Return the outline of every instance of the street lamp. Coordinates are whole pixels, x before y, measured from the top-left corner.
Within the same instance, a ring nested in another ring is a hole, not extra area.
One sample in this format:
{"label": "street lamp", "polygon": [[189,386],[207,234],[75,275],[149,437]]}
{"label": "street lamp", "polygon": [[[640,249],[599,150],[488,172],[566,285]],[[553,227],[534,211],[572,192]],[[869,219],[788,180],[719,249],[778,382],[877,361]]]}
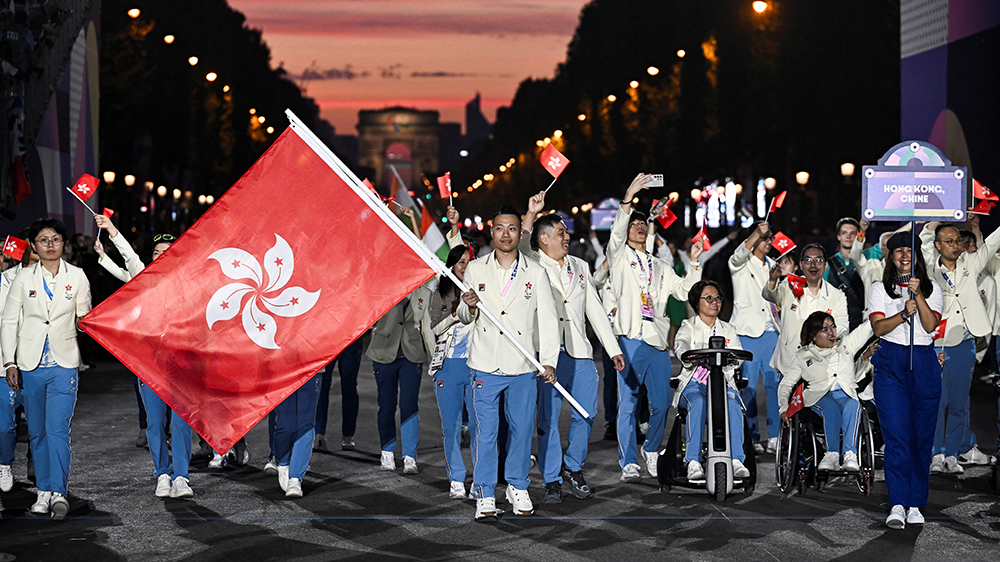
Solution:
{"label": "street lamp", "polygon": [[850,178],[854,174],[855,170],[855,165],[849,162],[841,164],[840,170],[842,175],[846,178]]}
{"label": "street lamp", "polygon": [[764,185],[766,189],[770,190],[775,188],[776,186],[776,182],[775,178],[771,177],[768,177],[764,179]]}
{"label": "street lamp", "polygon": [[207,196],[206,197],[206,203],[210,205],[214,203],[214,196],[210,195],[209,195]]}
{"label": "street lamp", "polygon": [[678,58],[684,58],[686,54],[686,51],[682,49],[679,49],[676,53]]}
{"label": "street lamp", "polygon": [[173,35],[165,35],[163,39],[166,44],[172,44],[175,40],[175,36]]}
{"label": "street lamp", "polygon": [[129,174],[124,177],[124,182],[126,186],[131,187],[134,185],[136,179],[134,175]]}
{"label": "street lamp", "polygon": [[769,5],[766,1],[759,0],[753,2],[752,5],[753,10],[757,13],[760,14],[764,12],[768,9]]}
{"label": "street lamp", "polygon": [[577,116],[577,118],[580,122],[581,120],[581,122],[586,120],[586,115],[582,113]]}
{"label": "street lamp", "polygon": [[167,192],[167,188],[162,185],[157,188],[157,192],[158,196],[162,197],[166,196]]}
{"label": "street lamp", "polygon": [[653,66],[649,66],[647,69],[647,73],[651,76],[655,76],[659,73],[659,69],[657,67]]}
{"label": "street lamp", "polygon": [[139,17],[141,13],[141,11],[137,8],[133,8],[129,10],[128,9],[127,13],[130,18],[135,19]]}
{"label": "street lamp", "polygon": [[802,186],[806,185],[808,183],[810,175],[807,171],[800,171],[795,174],[796,183]]}
{"label": "street lamp", "polygon": [[634,89],[638,88],[640,82],[633,80],[629,83],[630,88]]}
{"label": "street lamp", "polygon": [[188,60],[190,66],[195,66],[197,65],[199,61],[198,57],[194,56],[190,56]]}
{"label": "street lamp", "polygon": [[114,182],[116,177],[116,176],[115,172],[111,171],[105,171],[103,174],[103,178],[106,183],[110,184]]}
{"label": "street lamp", "polygon": [[182,194],[181,190],[175,188],[172,193],[173,197],[175,200],[179,200]]}
{"label": "street lamp", "polygon": [[210,82],[214,82],[218,77],[217,73],[213,72],[209,72],[206,76],[206,80]]}
{"label": "street lamp", "polygon": [[617,97],[613,94],[611,94],[607,96],[607,100],[612,103],[616,101]]}

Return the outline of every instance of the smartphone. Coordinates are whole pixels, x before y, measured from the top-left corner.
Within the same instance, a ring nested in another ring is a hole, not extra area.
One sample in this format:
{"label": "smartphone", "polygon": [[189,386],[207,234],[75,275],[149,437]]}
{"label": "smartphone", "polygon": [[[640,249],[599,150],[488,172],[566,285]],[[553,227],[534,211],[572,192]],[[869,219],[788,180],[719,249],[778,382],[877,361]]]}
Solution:
{"label": "smartphone", "polygon": [[646,187],[664,187],[664,179],[663,174],[652,174],[651,179],[647,184],[646,182]]}

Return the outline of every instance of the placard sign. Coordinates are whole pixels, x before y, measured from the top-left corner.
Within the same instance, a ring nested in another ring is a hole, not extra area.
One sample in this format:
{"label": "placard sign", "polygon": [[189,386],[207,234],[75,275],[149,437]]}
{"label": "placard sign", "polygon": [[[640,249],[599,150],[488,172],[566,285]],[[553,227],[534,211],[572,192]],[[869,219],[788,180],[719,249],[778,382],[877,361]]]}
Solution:
{"label": "placard sign", "polygon": [[965,221],[967,213],[967,171],[965,167],[953,166],[937,147],[923,141],[907,141],[894,146],[880,159],[877,166],[864,166],[862,174],[862,217],[870,221]]}

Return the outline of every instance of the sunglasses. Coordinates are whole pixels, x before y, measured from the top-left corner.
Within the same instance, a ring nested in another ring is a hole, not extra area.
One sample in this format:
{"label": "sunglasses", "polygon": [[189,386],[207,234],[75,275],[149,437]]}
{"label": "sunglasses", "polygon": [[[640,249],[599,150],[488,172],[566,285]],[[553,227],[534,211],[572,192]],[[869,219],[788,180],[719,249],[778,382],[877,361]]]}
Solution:
{"label": "sunglasses", "polygon": [[162,243],[172,243],[177,239],[174,235],[170,234],[158,234],[153,237],[153,244]]}

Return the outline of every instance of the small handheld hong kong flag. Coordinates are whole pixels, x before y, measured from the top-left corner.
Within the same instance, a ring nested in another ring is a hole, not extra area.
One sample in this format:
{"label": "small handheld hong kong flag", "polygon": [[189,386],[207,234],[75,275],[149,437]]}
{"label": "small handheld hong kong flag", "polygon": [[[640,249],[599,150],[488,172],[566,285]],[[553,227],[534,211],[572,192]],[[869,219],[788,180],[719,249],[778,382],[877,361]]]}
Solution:
{"label": "small handheld hong kong flag", "polygon": [[13,236],[7,236],[3,248],[3,254],[11,257],[16,260],[20,261],[28,247],[28,243],[25,241]]}
{"label": "small handheld hong kong flag", "polygon": [[550,144],[541,152],[540,161],[543,166],[554,178],[558,178],[562,172],[570,162],[554,145]]}
{"label": "small handheld hong kong flag", "polygon": [[977,180],[973,179],[974,195],[975,199],[983,199],[993,201],[1000,201],[1000,196],[990,190]]}
{"label": "small handheld hong kong flag", "polygon": [[450,197],[452,193],[451,184],[450,172],[446,172],[444,175],[437,178],[437,183],[441,197],[444,198]]}
{"label": "small handheld hong kong flag", "polygon": [[936,340],[944,338],[946,330],[947,324],[947,319],[943,319],[936,327],[933,333],[933,338]]}
{"label": "small handheld hong kong flag", "polygon": [[789,404],[785,413],[788,418],[790,418],[804,408],[803,389],[803,384],[798,384],[789,399]]}
{"label": "small handheld hong kong flag", "polygon": [[973,209],[969,212],[973,214],[985,215],[989,215],[992,209],[997,204],[992,201],[984,199],[977,204]]}
{"label": "small handheld hong kong flag", "polygon": [[788,237],[779,231],[774,234],[774,239],[771,246],[779,251],[779,258],[794,249],[797,245]]}
{"label": "small handheld hong kong flag", "polygon": [[703,223],[702,227],[696,235],[692,240],[692,243],[697,243],[700,239],[703,243],[703,250],[707,251],[711,248],[711,244],[706,231],[706,225]]}
{"label": "small handheld hong kong flag", "polygon": [[95,194],[99,183],[99,179],[89,174],[83,174],[75,183],[71,191],[84,202]]}
{"label": "small handheld hong kong flag", "polygon": [[656,219],[664,230],[670,227],[677,219],[676,215],[670,210],[668,206],[673,200],[669,200],[660,205],[661,200],[653,199],[652,209],[655,210],[659,207],[662,207],[662,211],[657,215]]}
{"label": "small handheld hong kong flag", "polygon": [[807,279],[794,274],[789,274],[787,277],[788,283],[796,298],[800,298],[804,293],[804,288],[807,282]]}
{"label": "small handheld hong kong flag", "polygon": [[114,212],[112,209],[105,207],[102,212],[102,215],[110,219],[114,214]]}
{"label": "small handheld hong kong flag", "polygon": [[787,190],[780,193],[780,194],[773,198],[768,212],[769,213],[781,208],[787,194]]}

